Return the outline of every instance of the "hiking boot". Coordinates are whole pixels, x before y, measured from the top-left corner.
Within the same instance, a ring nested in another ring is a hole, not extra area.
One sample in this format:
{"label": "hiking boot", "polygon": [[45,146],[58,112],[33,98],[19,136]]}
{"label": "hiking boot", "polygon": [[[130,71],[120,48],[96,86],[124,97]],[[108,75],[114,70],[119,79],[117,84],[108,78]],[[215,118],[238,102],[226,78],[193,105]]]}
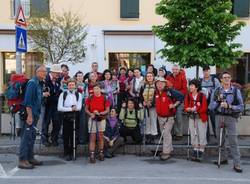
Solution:
{"label": "hiking boot", "polygon": [[109,151],[105,151],[104,155],[106,159],[107,158],[112,158],[113,156]]}
{"label": "hiking boot", "polygon": [[170,159],[171,155],[170,157],[170,154],[164,153],[162,153],[160,157],[160,158],[162,161],[166,161],[166,160]]}
{"label": "hiking boot", "polygon": [[52,141],[52,146],[56,147],[60,146],[59,145],[58,141]]}
{"label": "hiking boot", "polygon": [[99,155],[99,159],[100,161],[104,161],[104,154],[103,150],[100,150]]}
{"label": "hiking boot", "polygon": [[198,155],[198,151],[194,150],[193,149],[191,156],[191,161],[197,161]]}
{"label": "hiking boot", "polygon": [[42,144],[46,147],[50,147],[51,145],[51,143],[47,140],[45,140],[45,142],[44,140]]}
{"label": "hiking boot", "polygon": [[25,160],[22,161],[19,161],[18,168],[23,169],[32,169],[35,167],[27,161]]}
{"label": "hiking boot", "polygon": [[202,151],[198,151],[198,155],[196,161],[201,162],[202,162],[203,158],[203,152]]}
{"label": "hiking boot", "polygon": [[70,155],[66,155],[65,158],[66,161],[71,161],[72,160],[72,156]]}
{"label": "hiking boot", "polygon": [[234,168],[233,168],[235,172],[240,173],[244,172],[243,171],[239,165],[234,165]]}
{"label": "hiking boot", "polygon": [[29,163],[35,166],[39,166],[43,165],[43,162],[41,161],[39,161],[35,159],[31,159],[30,161],[29,159]]}
{"label": "hiking boot", "polygon": [[92,164],[96,163],[95,156],[95,152],[90,152],[90,156],[89,157],[90,163],[94,163]]}

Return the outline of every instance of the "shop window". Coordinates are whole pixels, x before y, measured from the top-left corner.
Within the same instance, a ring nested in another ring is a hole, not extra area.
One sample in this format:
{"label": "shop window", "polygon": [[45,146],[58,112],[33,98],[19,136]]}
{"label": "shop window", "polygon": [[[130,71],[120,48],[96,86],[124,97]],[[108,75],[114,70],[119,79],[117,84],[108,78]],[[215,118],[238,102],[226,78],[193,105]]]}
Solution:
{"label": "shop window", "polygon": [[127,53],[124,52],[120,53],[109,53],[109,68],[118,70],[120,67],[133,68],[139,68],[143,71],[141,72],[144,73],[146,72],[146,66],[150,64],[151,58],[151,53]]}

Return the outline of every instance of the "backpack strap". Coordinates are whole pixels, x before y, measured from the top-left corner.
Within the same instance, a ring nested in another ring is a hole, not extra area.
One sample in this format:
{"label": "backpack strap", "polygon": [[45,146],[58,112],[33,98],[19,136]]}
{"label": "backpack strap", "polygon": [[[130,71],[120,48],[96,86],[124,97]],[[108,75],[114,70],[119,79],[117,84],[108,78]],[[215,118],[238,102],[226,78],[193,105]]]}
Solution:
{"label": "backpack strap", "polygon": [[[135,107],[135,119],[132,119],[138,121],[138,111]],[[127,114],[128,112],[126,107],[125,112],[124,119],[129,119],[127,118]],[[128,118],[131,119],[133,118]]]}
{"label": "backpack strap", "polygon": [[[64,91],[63,94],[63,107],[65,105],[65,101],[67,96],[67,91]],[[75,92],[76,99],[78,102],[79,96],[79,94],[76,90]]]}
{"label": "backpack strap", "polygon": [[78,102],[79,96],[79,94],[76,90],[75,92],[76,99]]}
{"label": "backpack strap", "polygon": [[65,101],[67,96],[67,91],[64,91],[63,94],[63,107],[65,105]]}
{"label": "backpack strap", "polygon": [[213,85],[213,90],[215,87],[215,77],[213,75],[211,78]]}
{"label": "backpack strap", "polygon": [[238,105],[239,103],[237,96],[237,91],[238,91],[236,87],[233,87],[233,94],[234,98],[232,104],[233,105]]}

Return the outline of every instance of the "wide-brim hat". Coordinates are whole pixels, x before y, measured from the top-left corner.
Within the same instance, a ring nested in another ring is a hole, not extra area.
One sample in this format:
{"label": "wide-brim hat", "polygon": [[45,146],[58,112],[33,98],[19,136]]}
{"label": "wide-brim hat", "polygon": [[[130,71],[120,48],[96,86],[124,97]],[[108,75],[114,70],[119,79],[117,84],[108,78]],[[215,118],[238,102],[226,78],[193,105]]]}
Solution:
{"label": "wide-brim hat", "polygon": [[156,80],[156,82],[163,82],[167,83],[167,80],[165,78],[161,77],[157,77]]}
{"label": "wide-brim hat", "polygon": [[61,67],[59,64],[55,64],[50,67],[50,72],[61,73],[62,72]]}

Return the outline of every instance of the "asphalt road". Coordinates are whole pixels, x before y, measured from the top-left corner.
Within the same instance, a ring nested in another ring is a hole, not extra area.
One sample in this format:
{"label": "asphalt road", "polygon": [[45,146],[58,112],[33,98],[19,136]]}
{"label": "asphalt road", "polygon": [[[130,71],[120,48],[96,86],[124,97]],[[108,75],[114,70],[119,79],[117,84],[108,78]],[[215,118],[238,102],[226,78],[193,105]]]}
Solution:
{"label": "asphalt road", "polygon": [[157,159],[155,160],[151,157],[142,157],[130,155],[119,155],[112,159],[107,159],[103,162],[98,162],[95,164],[89,164],[87,158],[78,158],[76,161],[66,162],[62,158],[54,156],[37,156],[36,158],[44,161],[44,165],[31,170],[21,170],[16,167],[17,161],[16,155],[8,154],[2,154],[0,157],[0,184],[15,184],[53,184],[76,184],[97,184],[95,183],[110,184],[116,183],[123,184],[137,184],[141,183],[146,184],[158,183],[193,184],[209,184],[214,183],[212,184],[250,183],[250,159],[244,159],[242,161],[243,173],[235,173],[232,169],[232,161],[229,165],[223,166],[218,170],[217,166],[212,164],[211,160],[203,163],[195,163],[179,158],[173,158],[167,161],[163,162]]}

